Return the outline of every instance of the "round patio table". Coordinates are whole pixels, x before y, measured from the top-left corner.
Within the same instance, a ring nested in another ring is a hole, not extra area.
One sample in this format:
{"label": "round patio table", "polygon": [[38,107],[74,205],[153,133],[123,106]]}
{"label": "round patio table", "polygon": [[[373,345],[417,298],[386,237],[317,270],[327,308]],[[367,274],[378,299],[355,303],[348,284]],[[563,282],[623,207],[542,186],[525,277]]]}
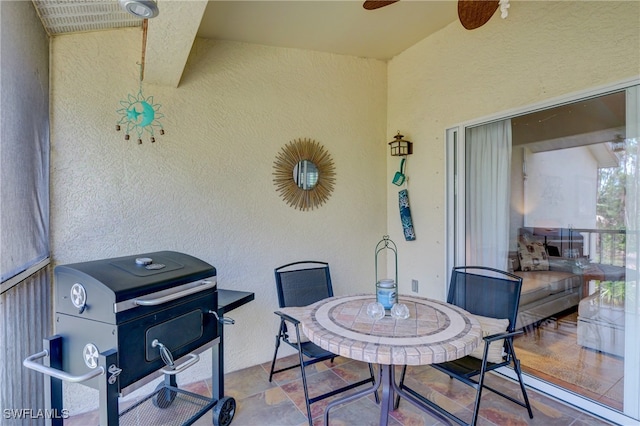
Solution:
{"label": "round patio table", "polygon": [[457,359],[469,354],[480,344],[482,337],[480,324],[469,312],[450,304],[417,296],[399,295],[399,302],[408,306],[410,315],[408,319],[394,319],[388,314],[381,319],[376,320],[367,316],[367,305],[375,301],[375,294],[360,294],[325,299],[308,306],[300,316],[303,331],[312,342],[324,349],[344,357],[379,365],[380,372],[373,387],[331,402],[325,410],[325,424],[328,425],[329,410],[336,405],[353,400],[377,391],[381,387],[382,393],[380,425],[387,425],[389,412],[392,408],[394,391],[419,408],[441,417],[411,395],[399,389],[395,382],[394,365],[421,365],[445,362]]}

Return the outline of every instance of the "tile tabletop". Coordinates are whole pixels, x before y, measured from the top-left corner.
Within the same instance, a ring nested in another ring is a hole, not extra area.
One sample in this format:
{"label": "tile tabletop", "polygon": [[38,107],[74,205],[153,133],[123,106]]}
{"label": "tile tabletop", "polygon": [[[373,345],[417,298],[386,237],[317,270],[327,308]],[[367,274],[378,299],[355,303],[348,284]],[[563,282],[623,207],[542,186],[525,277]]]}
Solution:
{"label": "tile tabletop", "polygon": [[302,324],[302,329],[311,341],[324,349],[345,357],[370,363],[390,365],[420,365],[444,362],[460,358],[470,353],[480,344],[482,336],[481,328],[477,320],[469,313],[451,304],[415,296],[399,295],[399,303],[404,303],[409,309],[410,315],[408,319],[395,319],[388,315],[380,319],[372,319],[367,314],[367,306],[375,300],[375,294],[361,294],[328,298],[308,306],[299,318]]}

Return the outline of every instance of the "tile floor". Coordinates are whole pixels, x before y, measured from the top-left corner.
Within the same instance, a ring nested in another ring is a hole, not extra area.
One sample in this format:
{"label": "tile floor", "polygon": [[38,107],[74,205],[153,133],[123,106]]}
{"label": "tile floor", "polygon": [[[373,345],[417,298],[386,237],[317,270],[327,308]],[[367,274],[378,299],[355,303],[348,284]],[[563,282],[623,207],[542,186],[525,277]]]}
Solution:
{"label": "tile floor", "polygon": [[[273,383],[268,381],[269,363],[248,368],[225,375],[225,396],[235,398],[237,405],[235,416],[231,424],[235,426],[283,426],[288,425],[303,426],[307,424],[306,412],[298,368],[275,375]],[[478,426],[500,425],[580,426],[609,424],[591,416],[530,390],[528,394],[533,408],[534,418],[529,420],[526,410],[488,391],[483,393]],[[411,367],[406,381],[409,386],[432,399],[464,419],[470,419],[474,395],[472,389],[425,365],[425,367]],[[329,361],[308,367],[308,380],[312,395],[367,375],[367,364],[337,357],[333,365]],[[372,396],[338,406],[331,410],[330,422],[332,426],[362,426],[379,424],[379,408]],[[419,410],[405,401],[401,403],[398,410],[391,412],[389,426],[440,425],[439,420]],[[131,424],[150,425],[172,425],[179,424],[169,411],[174,407],[169,407],[160,415],[135,421]],[[183,385],[178,380],[179,388],[210,397],[211,393],[211,384],[209,380]],[[86,413],[69,418],[64,425],[81,426],[98,423],[97,413]],[[323,412],[326,405],[334,397],[312,405],[313,425],[323,425]],[[487,377],[496,386],[518,391],[517,384],[495,377]],[[201,426],[213,424],[211,414],[207,413],[194,424]],[[283,366],[295,362],[297,355],[280,360],[278,366]]]}
{"label": "tile floor", "polygon": [[580,346],[577,341],[577,311],[572,310],[545,321],[535,328],[529,327],[526,333],[515,338],[514,344],[523,369],[527,373],[599,402],[619,411],[623,411],[624,379],[624,358]]}

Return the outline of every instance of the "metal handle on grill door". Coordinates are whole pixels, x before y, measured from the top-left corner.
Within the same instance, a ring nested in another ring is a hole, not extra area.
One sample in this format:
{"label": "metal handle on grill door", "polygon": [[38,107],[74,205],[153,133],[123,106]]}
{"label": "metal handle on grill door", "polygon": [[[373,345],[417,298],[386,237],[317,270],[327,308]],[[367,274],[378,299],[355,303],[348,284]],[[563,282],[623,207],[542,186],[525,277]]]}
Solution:
{"label": "metal handle on grill door", "polygon": [[168,348],[163,344],[158,341],[158,339],[154,339],[152,342],[152,347],[159,347],[160,356],[166,366],[173,370],[175,365],[174,361],[173,356]]}
{"label": "metal handle on grill door", "polygon": [[161,372],[165,374],[172,375],[178,374],[179,372],[183,371],[199,361],[199,355],[198,355],[194,353],[191,353],[185,356],[191,358],[182,364],[170,370],[168,369],[160,369]]}
{"label": "metal handle on grill door", "polygon": [[199,355],[192,353],[187,355],[190,359],[184,363],[177,367],[175,367],[173,356],[168,348],[163,344],[156,339],[152,340],[152,347],[158,347],[159,349],[161,358],[165,364],[170,368],[166,369],[161,369],[160,371],[165,374],[174,375],[186,369],[199,361]]}
{"label": "metal handle on grill door", "polygon": [[68,382],[76,383],[83,382],[98,376],[105,374],[105,370],[101,366],[81,376],[74,376],[61,370],[46,366],[35,362],[37,360],[49,356],[49,350],[43,350],[43,351],[29,356],[23,361],[23,365],[28,368],[42,373],[49,376]]}
{"label": "metal handle on grill door", "polygon": [[207,280],[203,280],[195,286],[182,291],[166,295],[161,297],[150,299],[134,299],[134,304],[142,306],[155,306],[190,295],[199,292],[215,287],[216,283],[212,281]]}

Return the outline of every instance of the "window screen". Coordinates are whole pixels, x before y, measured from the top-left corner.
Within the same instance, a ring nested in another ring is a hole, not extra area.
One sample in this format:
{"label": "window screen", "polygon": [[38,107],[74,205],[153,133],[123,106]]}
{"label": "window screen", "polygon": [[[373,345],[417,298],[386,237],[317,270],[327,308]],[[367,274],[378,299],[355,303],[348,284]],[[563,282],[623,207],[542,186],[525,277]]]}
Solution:
{"label": "window screen", "polygon": [[19,23],[27,21],[24,14],[34,14],[33,7],[29,2],[0,2],[0,66],[2,70],[0,76],[0,190],[0,283],[5,281],[49,257],[49,52],[49,41],[43,29],[24,30]]}

